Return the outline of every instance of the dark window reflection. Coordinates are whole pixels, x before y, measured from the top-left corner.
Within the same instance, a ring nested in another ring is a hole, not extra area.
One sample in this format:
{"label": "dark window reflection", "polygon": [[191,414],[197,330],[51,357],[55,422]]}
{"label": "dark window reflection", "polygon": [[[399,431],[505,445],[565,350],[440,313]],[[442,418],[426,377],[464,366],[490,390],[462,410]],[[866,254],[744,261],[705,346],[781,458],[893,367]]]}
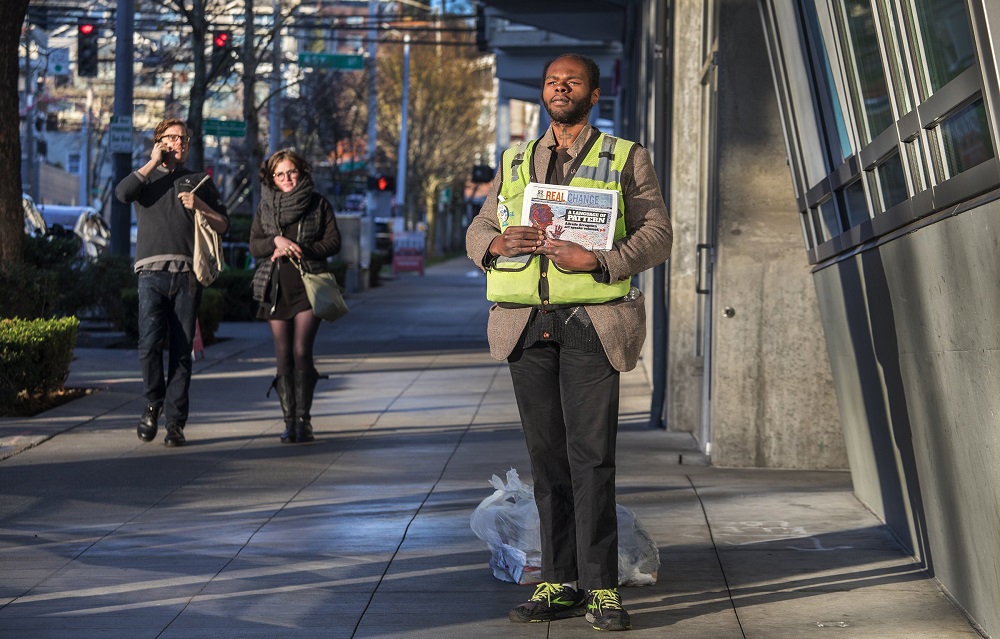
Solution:
{"label": "dark window reflection", "polygon": [[942,121],[938,128],[940,148],[935,150],[944,156],[936,158],[936,163],[940,172],[939,180],[947,179],[994,157],[994,152],[988,128],[984,103],[979,99]]}
{"label": "dark window reflection", "polygon": [[893,155],[877,167],[883,207],[887,210],[908,199],[908,195],[903,167],[899,153]]}
{"label": "dark window reflection", "polygon": [[864,142],[870,142],[893,123],[894,119],[889,98],[885,73],[882,63],[876,31],[875,21],[870,0],[845,0],[844,5],[847,28],[853,53],[853,60],[859,84],[860,109],[868,125]]}
{"label": "dark window reflection", "polygon": [[849,185],[843,188],[838,194],[841,200],[847,215],[847,220],[849,227],[853,227],[871,219],[864,191],[863,185],[861,180],[856,180]]}
{"label": "dark window reflection", "polygon": [[924,99],[932,94],[957,76],[975,62],[975,50],[965,2],[958,0],[915,0],[911,3],[905,3],[914,50],[914,58],[923,69],[917,74]]}
{"label": "dark window reflection", "polygon": [[820,212],[823,220],[824,228],[828,231],[827,239],[840,235],[842,231],[834,199],[830,199],[820,205]]}

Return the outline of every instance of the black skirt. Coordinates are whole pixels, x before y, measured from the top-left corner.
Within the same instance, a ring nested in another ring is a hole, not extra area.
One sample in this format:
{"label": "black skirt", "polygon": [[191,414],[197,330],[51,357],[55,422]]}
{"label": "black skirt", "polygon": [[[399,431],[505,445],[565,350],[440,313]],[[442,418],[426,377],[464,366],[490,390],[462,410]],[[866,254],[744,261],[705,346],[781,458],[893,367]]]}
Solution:
{"label": "black skirt", "polygon": [[292,320],[295,315],[311,308],[301,276],[297,268],[286,258],[280,258],[275,264],[272,273],[272,282],[276,277],[278,284],[276,294],[277,298],[272,314],[265,304],[259,307],[257,316],[261,319],[274,320]]}

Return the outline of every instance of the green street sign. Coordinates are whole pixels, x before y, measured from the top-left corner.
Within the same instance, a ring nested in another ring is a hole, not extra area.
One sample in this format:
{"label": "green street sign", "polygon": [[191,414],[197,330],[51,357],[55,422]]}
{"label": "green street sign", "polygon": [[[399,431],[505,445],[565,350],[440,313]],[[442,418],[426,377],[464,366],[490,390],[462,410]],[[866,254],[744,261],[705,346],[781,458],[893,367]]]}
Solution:
{"label": "green street sign", "polygon": [[356,54],[322,53],[312,53],[306,52],[298,54],[298,64],[303,67],[324,68],[350,70],[360,70],[364,68],[364,56]]}
{"label": "green street sign", "polygon": [[203,133],[206,135],[212,135],[218,137],[246,137],[246,123],[242,121],[213,119],[205,119],[203,123]]}

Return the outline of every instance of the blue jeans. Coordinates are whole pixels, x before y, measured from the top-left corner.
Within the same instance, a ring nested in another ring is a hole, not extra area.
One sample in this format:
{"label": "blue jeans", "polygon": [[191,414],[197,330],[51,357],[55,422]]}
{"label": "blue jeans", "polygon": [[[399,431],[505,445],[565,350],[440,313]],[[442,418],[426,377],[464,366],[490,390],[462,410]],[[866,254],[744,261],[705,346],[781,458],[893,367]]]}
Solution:
{"label": "blue jeans", "polygon": [[[138,351],[146,401],[151,406],[162,406],[166,422],[183,427],[187,421],[189,405],[188,393],[192,367],[192,349],[197,313],[201,298],[202,289],[192,272],[174,273],[163,271],[140,271],[138,275],[139,333]],[[169,350],[167,370],[164,375],[163,352],[166,345]]]}

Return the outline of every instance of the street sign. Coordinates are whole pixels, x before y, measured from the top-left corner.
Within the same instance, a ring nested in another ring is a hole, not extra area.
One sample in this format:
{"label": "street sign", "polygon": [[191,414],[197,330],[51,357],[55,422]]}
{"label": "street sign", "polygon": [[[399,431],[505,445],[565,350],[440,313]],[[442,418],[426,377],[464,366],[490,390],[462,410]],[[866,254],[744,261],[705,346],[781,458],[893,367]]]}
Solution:
{"label": "street sign", "polygon": [[246,137],[246,123],[243,121],[212,119],[205,119],[203,123],[203,133],[206,135],[212,135],[218,137]]}
{"label": "street sign", "polygon": [[306,52],[298,54],[298,64],[303,67],[324,68],[351,70],[360,70],[364,68],[364,56],[356,54],[320,53],[312,53]]}
{"label": "street sign", "polygon": [[133,137],[132,118],[129,116],[112,116],[109,124],[108,135],[109,150],[113,153],[132,153],[133,149]]}
{"label": "street sign", "polygon": [[47,70],[49,75],[55,75],[64,76],[69,75],[69,48],[54,48],[49,51]]}

